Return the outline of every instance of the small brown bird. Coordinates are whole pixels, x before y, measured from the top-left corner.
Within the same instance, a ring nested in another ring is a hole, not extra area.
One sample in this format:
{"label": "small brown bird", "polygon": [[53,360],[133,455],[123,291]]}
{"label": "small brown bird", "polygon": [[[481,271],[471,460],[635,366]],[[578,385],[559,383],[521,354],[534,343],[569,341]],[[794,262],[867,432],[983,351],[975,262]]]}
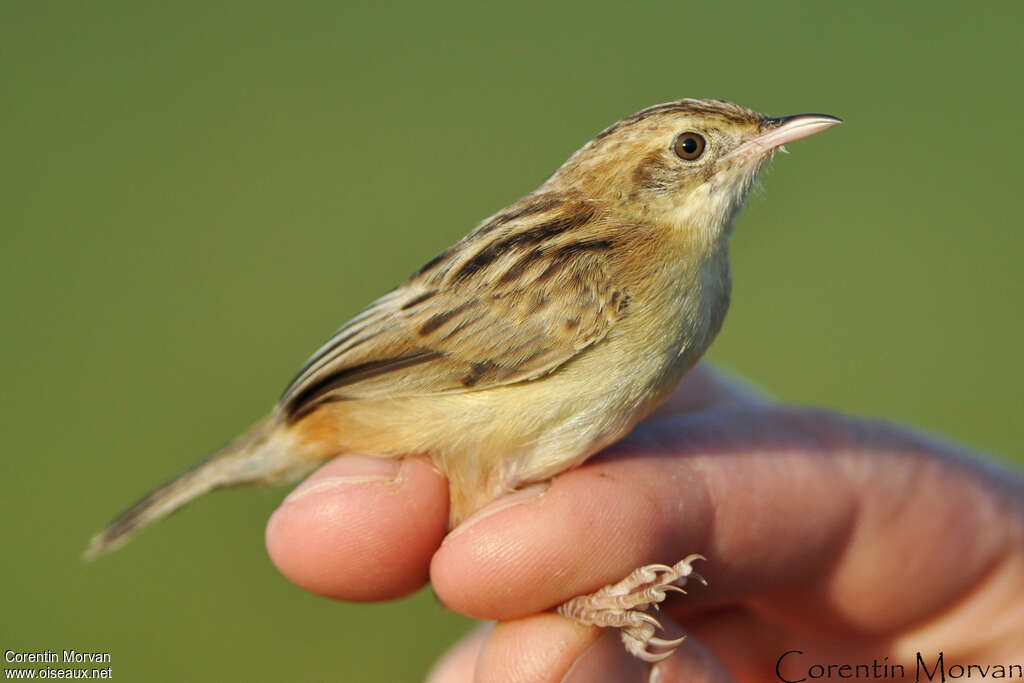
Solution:
{"label": "small brown bird", "polygon": [[[354,452],[389,458],[426,453],[449,479],[451,527],[496,498],[523,485],[550,479],[619,439],[663,400],[706,350],[722,324],[730,298],[729,240],[733,222],[761,166],[780,146],[840,123],[838,118],[815,113],[773,118],[725,101],[686,99],[647,108],[610,126],[585,145],[534,192],[496,214],[339,329],[301,368],[270,415],[229,445],[143,498],[95,537],[85,555],[91,558],[122,545],[135,531],[212,489],[244,483],[276,483],[301,477],[329,457]],[[657,621],[641,611],[686,581],[694,555],[674,566],[642,567],[621,583],[562,605],[562,613],[593,625],[622,627],[627,649],[650,662],[662,658],[679,642],[652,638]]]}

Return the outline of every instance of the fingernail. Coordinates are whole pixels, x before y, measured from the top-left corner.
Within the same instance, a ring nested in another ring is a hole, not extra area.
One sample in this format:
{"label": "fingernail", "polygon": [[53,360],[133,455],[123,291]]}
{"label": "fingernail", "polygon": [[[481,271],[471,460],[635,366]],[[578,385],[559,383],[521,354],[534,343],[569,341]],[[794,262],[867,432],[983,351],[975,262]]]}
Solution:
{"label": "fingernail", "polygon": [[309,496],[327,491],[336,490],[358,484],[378,482],[392,482],[397,479],[401,465],[401,460],[379,458],[370,456],[348,454],[334,459],[301,484],[282,501],[282,505],[288,504]]}
{"label": "fingernail", "polygon": [[504,496],[473,514],[448,534],[442,541],[442,546],[454,538],[464,533],[473,526],[483,520],[509,508],[521,505],[541,497],[550,486],[550,482],[534,484]]}

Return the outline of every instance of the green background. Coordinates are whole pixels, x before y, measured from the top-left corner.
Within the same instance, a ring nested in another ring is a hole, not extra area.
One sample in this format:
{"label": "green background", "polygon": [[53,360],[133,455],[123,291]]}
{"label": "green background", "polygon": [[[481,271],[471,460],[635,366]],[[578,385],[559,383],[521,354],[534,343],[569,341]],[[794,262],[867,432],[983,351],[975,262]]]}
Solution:
{"label": "green background", "polygon": [[343,605],[307,594],[280,577],[264,554],[262,528],[283,490],[232,490],[204,500],[94,566],[77,559],[90,535],[124,504],[234,435],[269,408],[300,363],[335,327],[491,213],[534,188],[579,146],[608,123],[648,105],[685,96],[724,97],[774,115],[822,110],[848,122],[778,156],[736,226],[734,307],[710,356],[782,398],[908,422],[1021,462],[1021,278],[1022,26],[1020,3],[872,3],[842,8],[791,0],[738,3],[400,3],[378,8],[335,2],[5,2],[0,16],[0,250],[3,332],[0,650],[91,649],[110,651],[116,680],[416,680],[469,623],[444,611],[428,591],[391,605]]}

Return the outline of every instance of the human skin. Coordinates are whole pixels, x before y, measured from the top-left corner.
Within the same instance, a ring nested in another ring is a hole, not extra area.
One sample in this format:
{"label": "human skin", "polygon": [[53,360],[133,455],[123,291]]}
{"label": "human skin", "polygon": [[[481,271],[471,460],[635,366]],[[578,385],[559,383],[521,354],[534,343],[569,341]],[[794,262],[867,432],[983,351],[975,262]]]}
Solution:
{"label": "human skin", "polygon": [[912,679],[917,651],[931,666],[941,651],[947,664],[1024,664],[1024,477],[956,446],[894,424],[776,403],[701,363],[687,376],[671,399],[627,438],[546,486],[519,492],[474,515],[445,538],[447,501],[446,480],[423,458],[388,461],[350,455],[332,460],[297,488],[272,516],[266,534],[268,553],[286,577],[308,590],[338,599],[365,601],[392,599],[413,592],[430,580],[439,599],[456,612],[499,623],[465,638],[436,665],[430,681],[647,680],[651,666],[627,655],[613,630],[603,633],[546,611],[574,596],[591,592],[646,563],[673,562],[695,551],[710,558],[695,565],[711,585],[688,584],[688,596],[671,597],[659,615],[670,638],[685,632],[691,637],[657,668],[659,681],[776,681],[776,662],[789,649],[803,652],[787,659],[783,673],[796,680],[813,664],[904,663]]}

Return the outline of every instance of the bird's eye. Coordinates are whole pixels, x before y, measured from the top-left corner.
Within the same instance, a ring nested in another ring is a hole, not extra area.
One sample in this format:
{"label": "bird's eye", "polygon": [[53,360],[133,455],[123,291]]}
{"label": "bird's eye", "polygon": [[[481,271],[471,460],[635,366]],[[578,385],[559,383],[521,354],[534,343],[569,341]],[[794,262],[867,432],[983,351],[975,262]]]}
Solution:
{"label": "bird's eye", "polygon": [[676,155],[682,159],[687,160],[694,160],[700,157],[704,152],[706,145],[705,138],[694,132],[684,132],[677,136],[673,145],[673,149]]}

